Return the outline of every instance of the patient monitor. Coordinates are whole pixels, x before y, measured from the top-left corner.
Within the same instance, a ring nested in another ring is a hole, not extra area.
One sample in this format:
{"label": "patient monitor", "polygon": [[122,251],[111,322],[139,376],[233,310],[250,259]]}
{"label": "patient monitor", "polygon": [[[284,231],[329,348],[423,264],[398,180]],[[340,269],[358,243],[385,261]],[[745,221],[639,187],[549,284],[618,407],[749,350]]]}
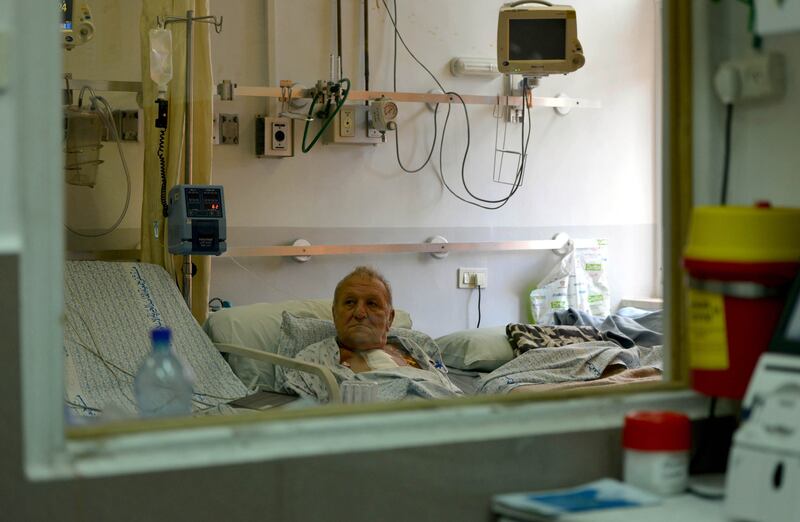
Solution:
{"label": "patient monitor", "polygon": [[88,5],[82,4],[78,10],[78,12],[74,12],[74,4],[73,0],[60,0],[59,4],[62,15],[62,19],[61,23],[63,44],[66,50],[70,50],[77,46],[85,43],[92,39],[94,35],[94,26]]}
{"label": "patient monitor", "polygon": [[543,1],[519,1],[503,5],[499,13],[497,37],[497,55],[498,70],[505,74],[518,74],[528,77],[536,78],[554,74],[565,74],[573,72],[582,67],[585,62],[582,47],[577,37],[576,11],[571,7],[564,5],[556,5]]}

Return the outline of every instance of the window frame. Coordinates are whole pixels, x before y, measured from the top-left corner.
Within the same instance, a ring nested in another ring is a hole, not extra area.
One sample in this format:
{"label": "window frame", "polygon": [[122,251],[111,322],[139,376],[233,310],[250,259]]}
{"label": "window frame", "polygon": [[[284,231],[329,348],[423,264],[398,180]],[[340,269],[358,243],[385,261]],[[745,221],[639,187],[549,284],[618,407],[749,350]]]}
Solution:
{"label": "window frame", "polygon": [[[60,83],[61,60],[57,33],[49,29],[56,26],[56,13],[46,2],[15,3],[17,54],[12,95],[17,99],[16,128],[23,138],[18,146],[19,182],[23,202],[21,216],[23,242],[20,251],[22,401],[25,473],[33,479],[96,476],[247,462],[352,451],[362,451],[619,427],[626,412],[637,408],[667,408],[685,411],[693,418],[704,417],[708,400],[687,389],[688,371],[683,333],[680,252],[686,232],[691,195],[691,8],[680,2],[654,0],[661,15],[656,21],[656,31],[667,36],[660,54],[666,57],[661,107],[667,107],[655,120],[663,123],[662,174],[666,316],[669,327],[666,338],[670,350],[663,383],[635,385],[622,390],[553,392],[388,405],[326,407],[310,412],[268,412],[242,416],[129,422],[96,427],[63,429],[63,363],[62,340],[63,266],[64,238],[60,223],[63,210],[61,175],[60,101],[52,86]],[[42,321],[58,327],[41,328]]]}

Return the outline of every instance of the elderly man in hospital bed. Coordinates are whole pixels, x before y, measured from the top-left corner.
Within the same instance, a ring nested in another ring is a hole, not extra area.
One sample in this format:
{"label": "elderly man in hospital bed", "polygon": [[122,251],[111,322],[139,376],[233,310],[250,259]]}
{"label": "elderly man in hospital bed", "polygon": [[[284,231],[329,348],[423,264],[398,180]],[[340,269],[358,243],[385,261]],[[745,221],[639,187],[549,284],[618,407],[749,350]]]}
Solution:
{"label": "elderly man in hospital bed", "polygon": [[[343,278],[336,287],[332,307],[336,335],[311,345],[300,351],[296,359],[321,365],[330,369],[339,383],[350,381],[368,381],[376,383],[378,400],[385,401],[398,400],[410,397],[427,398],[442,398],[463,394],[447,377],[444,366],[435,360],[412,338],[388,335],[395,313],[392,303],[391,287],[384,277],[373,269],[361,266]],[[316,375],[290,369],[285,371],[284,387],[304,397],[324,401],[328,400],[326,387]]]}

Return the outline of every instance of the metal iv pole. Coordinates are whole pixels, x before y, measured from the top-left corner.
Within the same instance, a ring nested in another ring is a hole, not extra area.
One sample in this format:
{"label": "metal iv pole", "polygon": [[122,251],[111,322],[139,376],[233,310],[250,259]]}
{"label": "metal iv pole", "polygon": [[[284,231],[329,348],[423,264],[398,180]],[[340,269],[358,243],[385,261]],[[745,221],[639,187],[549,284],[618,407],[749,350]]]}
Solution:
{"label": "metal iv pole", "polygon": [[[192,184],[192,157],[193,135],[192,123],[193,105],[193,26],[194,22],[210,23],[214,25],[216,33],[221,33],[223,17],[217,18],[213,16],[194,17],[194,10],[187,10],[185,18],[177,17],[166,17],[163,24],[164,28],[171,23],[186,23],[186,59],[185,74],[184,153],[184,163],[185,167],[184,184]],[[182,293],[187,306],[191,309],[192,268],[191,255],[185,255],[182,263],[183,283]]]}

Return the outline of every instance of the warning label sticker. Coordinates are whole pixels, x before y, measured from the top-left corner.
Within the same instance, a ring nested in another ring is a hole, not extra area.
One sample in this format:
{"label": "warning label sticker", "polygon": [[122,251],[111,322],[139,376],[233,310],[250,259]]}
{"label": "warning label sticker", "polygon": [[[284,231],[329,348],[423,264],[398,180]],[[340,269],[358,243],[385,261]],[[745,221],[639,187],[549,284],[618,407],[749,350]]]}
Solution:
{"label": "warning label sticker", "polygon": [[705,370],[726,370],[729,366],[724,299],[723,295],[690,289],[689,293],[688,326],[688,333],[690,352],[689,362],[692,369]]}

